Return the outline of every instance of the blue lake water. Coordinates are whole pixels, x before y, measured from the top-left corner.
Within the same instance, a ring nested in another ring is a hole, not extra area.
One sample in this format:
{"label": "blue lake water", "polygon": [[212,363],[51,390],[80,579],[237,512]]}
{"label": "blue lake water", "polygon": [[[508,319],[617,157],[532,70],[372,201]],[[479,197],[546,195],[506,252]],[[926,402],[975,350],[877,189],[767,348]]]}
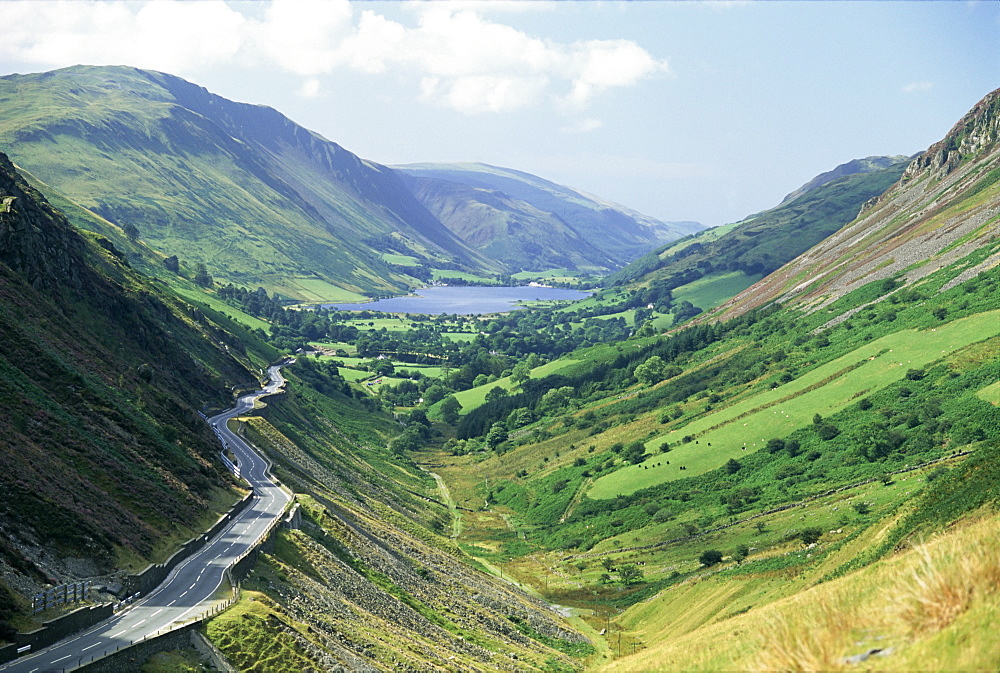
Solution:
{"label": "blue lake water", "polygon": [[502,312],[523,308],[516,302],[542,300],[577,300],[590,296],[590,292],[557,288],[519,286],[515,287],[494,287],[438,286],[415,291],[415,296],[397,297],[362,303],[323,304],[323,307],[340,310],[367,310],[398,313],[441,314],[445,313],[466,315]]}

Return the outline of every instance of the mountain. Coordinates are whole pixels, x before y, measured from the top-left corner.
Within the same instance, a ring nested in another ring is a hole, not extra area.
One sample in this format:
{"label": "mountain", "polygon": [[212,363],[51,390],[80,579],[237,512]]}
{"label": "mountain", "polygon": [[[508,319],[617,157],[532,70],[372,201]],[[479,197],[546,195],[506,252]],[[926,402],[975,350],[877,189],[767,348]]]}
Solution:
{"label": "mountain", "polygon": [[[498,520],[466,518],[463,537],[481,547],[472,553],[488,559],[489,544],[524,533],[523,546],[508,566],[543,574],[546,598],[599,616],[590,623],[605,630],[613,661],[590,662],[595,670],[975,670],[995,668],[998,652],[993,628],[1000,601],[1000,301],[1000,91],[989,94],[940,141],[905,166],[898,180],[866,202],[856,218],[725,305],[671,331],[639,329],[629,338],[579,349],[533,368],[522,358],[513,374],[462,392],[456,442],[434,456],[456,502],[480,502],[485,493]],[[485,335],[495,353],[509,352],[553,322],[583,318],[560,309],[533,321],[497,323]],[[789,206],[857,177],[847,175],[786,202]],[[620,313],[586,320],[622,320]]]}
{"label": "mountain", "polygon": [[871,172],[891,167],[902,162],[906,162],[913,158],[902,155],[894,156],[872,156],[847,162],[838,166],[832,170],[822,173],[784,197],[782,203],[790,201],[813,189],[820,187],[836,179],[844,176]]}
{"label": "mountain", "polygon": [[723,297],[728,298],[763,276],[772,272],[832,234],[855,218],[865,203],[881,194],[897,181],[906,166],[906,161],[895,161],[896,157],[870,157],[843,164],[832,171],[822,174],[788,196],[776,207],[748,217],[742,221],[703,231],[647,254],[605,280],[606,286],[614,288],[657,288],[659,292],[675,289],[701,279],[736,274],[748,280]]}
{"label": "mountain", "polygon": [[[900,286],[910,286],[943,267],[969,256],[997,237],[1000,196],[1000,89],[986,96],[950,130],[947,136],[909,163],[899,180],[885,193],[868,201],[856,220],[719,309],[727,314],[738,314],[775,301],[819,310],[858,288],[876,281],[891,281]],[[995,255],[969,263],[968,278],[998,262]]]}
{"label": "mountain", "polygon": [[0,487],[5,495],[0,510],[0,637],[6,634],[7,620],[38,587],[83,576],[99,576],[161,560],[171,546],[196,534],[238,497],[230,477],[219,467],[217,442],[198,413],[201,408],[226,405],[229,388],[256,385],[255,370],[276,353],[192,306],[135,273],[120,252],[105,237],[80,234],[17,174],[7,157],[0,155],[0,399]]}
{"label": "mountain", "polygon": [[[91,580],[101,601],[122,590],[124,577],[171,555],[181,544],[204,533],[243,493],[217,456],[220,446],[199,412],[230,407],[234,392],[257,386],[256,372],[282,355],[215,311],[177,298],[166,284],[142,277],[107,237],[77,231],[0,155],[0,489],[0,637],[4,659],[19,655],[9,643],[15,631],[31,631],[76,605],[31,613],[31,596],[58,583]],[[285,484],[294,488],[302,507],[300,528],[278,531],[243,585],[240,606],[213,619],[205,630],[242,670],[269,661],[270,670],[428,670],[448,659],[465,670],[510,670],[571,666],[564,652],[593,648],[547,604],[471,565],[456,544],[432,531],[445,528],[449,507],[433,498],[439,491],[433,478],[385,447],[400,425],[361,389],[353,391],[333,367],[304,358],[286,368],[286,392],[238,421],[249,438],[266,452]]]}
{"label": "mountain", "polygon": [[624,207],[520,171],[477,163],[455,164],[416,164],[394,167],[421,202],[446,226],[470,246],[517,269],[534,270],[563,267],[601,271],[619,268],[656,246],[702,229],[700,224],[693,222],[662,222]]}
{"label": "mountain", "polygon": [[141,239],[165,255],[176,255],[192,267],[203,262],[212,276],[246,286],[260,286],[300,299],[317,299],[346,290],[370,294],[396,292],[417,282],[381,260],[384,253],[409,254],[429,266],[474,270],[499,270],[498,266],[466,246],[431,215],[405,188],[395,172],[364,160],[296,124],[271,108],[232,102],[172,75],[130,68],[77,66],[46,73],[0,77],[0,144],[14,162],[50,188],[119,227],[135,226]]}

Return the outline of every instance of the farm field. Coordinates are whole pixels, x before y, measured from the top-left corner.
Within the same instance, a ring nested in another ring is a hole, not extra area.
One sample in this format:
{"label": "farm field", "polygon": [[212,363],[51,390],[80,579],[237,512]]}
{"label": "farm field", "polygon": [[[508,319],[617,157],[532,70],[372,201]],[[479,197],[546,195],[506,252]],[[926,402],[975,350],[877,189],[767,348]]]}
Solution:
{"label": "farm field", "polygon": [[[465,414],[485,403],[486,394],[493,388],[498,386],[508,391],[513,391],[518,386],[508,377],[503,377],[491,383],[454,393],[454,397],[461,405],[461,413]],[[580,361],[568,358],[561,358],[532,369],[530,373],[531,378],[542,378],[571,366]]]}
{"label": "farm field", "polygon": [[762,274],[747,275],[741,271],[710,274],[673,290],[674,301],[688,301],[693,305],[707,311],[720,305],[729,299],[751,286],[762,278]]}
{"label": "farm field", "polygon": [[[975,342],[1000,334],[1000,311],[990,311],[951,322],[929,330],[906,330],[882,337],[810,372],[796,380],[695,420],[681,428],[646,442],[647,451],[658,452],[663,443],[670,443],[669,457],[653,455],[641,464],[628,466],[596,480],[587,495],[596,499],[610,498],[668,481],[697,475],[719,467],[727,461],[760,450],[769,439],[785,437],[793,431],[810,423],[815,413],[828,417],[859,398],[903,378],[909,370],[923,367]],[[693,437],[692,441],[680,443],[683,436]]]}

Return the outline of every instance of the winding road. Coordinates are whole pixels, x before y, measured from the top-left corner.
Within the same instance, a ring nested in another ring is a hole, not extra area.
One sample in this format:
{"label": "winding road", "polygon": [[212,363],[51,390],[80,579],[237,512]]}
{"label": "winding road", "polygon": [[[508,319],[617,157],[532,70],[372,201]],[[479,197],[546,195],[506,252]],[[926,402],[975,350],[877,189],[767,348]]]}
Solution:
{"label": "winding road", "polygon": [[185,622],[205,612],[215,604],[217,592],[226,580],[225,571],[265,534],[274,520],[282,515],[291,498],[268,474],[269,463],[227,427],[227,421],[252,409],[258,398],[278,392],[284,383],[279,364],[269,368],[270,383],[263,389],[241,396],[234,408],[207,419],[225,447],[236,456],[237,473],[253,487],[253,502],[234,517],[233,521],[202,548],[180,563],[156,589],[113,617],[36,653],[27,654],[0,667],[2,673],[40,673],[44,671],[69,671],[138,641]]}

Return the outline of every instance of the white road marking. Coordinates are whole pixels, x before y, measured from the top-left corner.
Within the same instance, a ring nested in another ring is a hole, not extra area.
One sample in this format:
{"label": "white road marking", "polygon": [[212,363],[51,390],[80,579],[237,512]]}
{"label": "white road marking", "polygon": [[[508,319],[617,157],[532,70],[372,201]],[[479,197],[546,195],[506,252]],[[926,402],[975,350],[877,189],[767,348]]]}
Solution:
{"label": "white road marking", "polygon": [[98,646],[101,642],[96,642],[91,645],[88,646],[81,649],[81,651],[85,651],[94,647]]}

